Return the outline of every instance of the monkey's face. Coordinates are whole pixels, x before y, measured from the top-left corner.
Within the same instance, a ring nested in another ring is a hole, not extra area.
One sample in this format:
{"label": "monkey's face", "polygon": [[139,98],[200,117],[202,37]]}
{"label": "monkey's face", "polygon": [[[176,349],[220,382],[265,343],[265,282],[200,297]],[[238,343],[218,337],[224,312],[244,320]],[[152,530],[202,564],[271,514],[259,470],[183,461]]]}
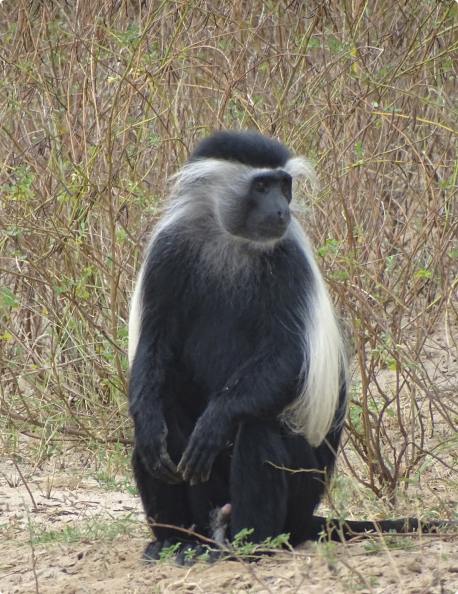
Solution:
{"label": "monkey's face", "polygon": [[258,173],[250,178],[244,194],[231,197],[220,210],[220,219],[224,228],[232,235],[256,242],[270,242],[280,239],[286,231],[291,219],[289,204],[292,196],[292,177],[283,170],[272,170]]}

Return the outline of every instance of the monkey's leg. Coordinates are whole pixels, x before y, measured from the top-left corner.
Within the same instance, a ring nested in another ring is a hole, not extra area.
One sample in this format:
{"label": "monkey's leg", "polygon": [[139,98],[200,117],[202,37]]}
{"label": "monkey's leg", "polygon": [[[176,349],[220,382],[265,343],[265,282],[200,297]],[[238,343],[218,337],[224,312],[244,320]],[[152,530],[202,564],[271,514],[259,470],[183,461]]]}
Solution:
{"label": "monkey's leg", "polygon": [[188,487],[188,494],[192,518],[192,522],[195,527],[195,531],[202,535],[214,538],[213,530],[211,525],[215,510],[219,509],[230,501],[230,481],[231,449],[226,449],[218,455],[213,466],[209,480],[203,483]]}
{"label": "monkey's leg", "polygon": [[[192,524],[187,498],[186,484],[171,485],[158,481],[147,471],[138,453],[134,450],[132,464],[135,478],[147,520],[150,525],[154,522],[173,525],[188,528]],[[185,533],[168,528],[152,527],[153,533],[158,541],[149,544],[145,551],[144,558],[153,559],[159,558],[161,549],[186,539]]]}
{"label": "monkey's leg", "polygon": [[261,542],[267,538],[281,534],[284,530],[287,513],[288,485],[286,473],[282,468],[288,467],[289,458],[279,424],[275,422],[265,422],[257,420],[242,422],[237,434],[234,446],[231,469],[231,539],[243,529],[254,529],[249,538],[252,542]]}
{"label": "monkey's leg", "polygon": [[317,449],[310,446],[302,436],[290,435],[286,439],[287,448],[290,454],[290,467],[292,471],[287,473],[289,490],[288,510],[285,531],[290,534],[290,543],[294,546],[309,539],[317,539],[316,526],[313,514],[324,494],[326,485],[326,462],[330,462],[329,457],[317,456]]}

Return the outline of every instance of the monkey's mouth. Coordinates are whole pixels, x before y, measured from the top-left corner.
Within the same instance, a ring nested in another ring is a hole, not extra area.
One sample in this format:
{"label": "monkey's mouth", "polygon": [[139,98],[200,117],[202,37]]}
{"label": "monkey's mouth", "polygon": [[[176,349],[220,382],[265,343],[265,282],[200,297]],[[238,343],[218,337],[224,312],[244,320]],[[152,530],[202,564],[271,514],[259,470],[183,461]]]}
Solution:
{"label": "monkey's mouth", "polygon": [[252,239],[256,241],[262,242],[266,242],[278,240],[282,238],[286,232],[288,228],[289,224],[289,218],[287,221],[283,221],[272,223],[267,223],[256,226],[252,233]]}

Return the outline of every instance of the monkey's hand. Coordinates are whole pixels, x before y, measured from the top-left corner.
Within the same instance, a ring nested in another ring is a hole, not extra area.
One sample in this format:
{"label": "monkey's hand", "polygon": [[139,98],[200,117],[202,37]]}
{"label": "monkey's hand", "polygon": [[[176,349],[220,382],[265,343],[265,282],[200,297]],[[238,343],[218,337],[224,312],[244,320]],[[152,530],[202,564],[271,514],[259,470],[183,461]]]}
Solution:
{"label": "monkey's hand", "polygon": [[171,484],[179,483],[183,480],[177,470],[176,466],[168,454],[166,445],[167,427],[163,422],[159,429],[155,431],[154,428],[143,425],[136,428],[136,447],[140,456],[148,471],[153,477],[163,482]]}
{"label": "monkey's hand", "polygon": [[209,480],[213,464],[216,457],[224,447],[228,438],[228,432],[224,430],[221,421],[219,422],[204,413],[198,421],[192,433],[187,446],[178,465],[177,469],[184,479],[192,486]]}

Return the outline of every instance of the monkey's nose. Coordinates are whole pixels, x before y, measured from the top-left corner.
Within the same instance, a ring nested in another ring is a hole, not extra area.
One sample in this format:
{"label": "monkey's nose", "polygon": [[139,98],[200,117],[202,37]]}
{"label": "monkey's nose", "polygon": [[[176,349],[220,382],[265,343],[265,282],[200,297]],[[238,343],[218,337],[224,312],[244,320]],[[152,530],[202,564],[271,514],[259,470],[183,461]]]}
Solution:
{"label": "monkey's nose", "polygon": [[289,223],[290,219],[290,215],[291,217],[289,210],[285,209],[279,209],[277,212],[278,219],[282,222],[280,223]]}

